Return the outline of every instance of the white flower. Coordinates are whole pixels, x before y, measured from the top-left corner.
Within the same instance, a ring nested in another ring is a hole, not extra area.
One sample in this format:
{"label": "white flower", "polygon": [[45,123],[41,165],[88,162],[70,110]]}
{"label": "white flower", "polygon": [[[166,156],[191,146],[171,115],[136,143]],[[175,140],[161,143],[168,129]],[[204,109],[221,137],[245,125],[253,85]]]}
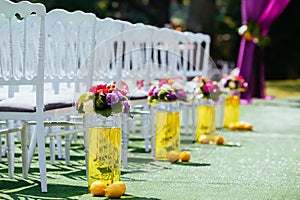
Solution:
{"label": "white flower", "polygon": [[242,25],[238,30],[239,35],[243,36],[242,35],[246,32],[244,31],[247,31],[248,28],[247,25]]}
{"label": "white flower", "polygon": [[83,107],[83,111],[86,113],[95,113],[94,110],[94,101],[93,100],[89,100],[85,102],[84,101]]}
{"label": "white flower", "polygon": [[172,90],[172,89],[171,85],[167,84],[165,84],[161,86],[161,90],[163,90],[167,91]]}

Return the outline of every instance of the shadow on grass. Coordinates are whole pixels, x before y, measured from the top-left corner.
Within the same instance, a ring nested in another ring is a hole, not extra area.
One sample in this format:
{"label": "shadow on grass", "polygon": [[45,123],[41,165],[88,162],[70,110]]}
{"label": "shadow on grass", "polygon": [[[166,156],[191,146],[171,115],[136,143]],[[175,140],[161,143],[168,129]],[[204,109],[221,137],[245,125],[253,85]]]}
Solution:
{"label": "shadow on grass", "polygon": [[19,180],[7,180],[1,181],[3,180],[0,181],[1,185],[0,196],[1,198],[1,194],[5,194],[13,199],[19,199],[23,197],[26,199],[58,199],[56,198],[62,199],[66,199],[73,196],[80,196],[80,195],[88,193],[88,191],[87,187],[79,186],[75,186],[59,184],[48,184],[48,192],[43,194],[40,190],[40,186],[39,181],[33,180],[35,181]]}
{"label": "shadow on grass", "polygon": [[[144,197],[140,197],[129,194],[127,194],[123,195],[120,199],[124,199],[137,200],[162,200],[158,198]],[[90,194],[86,194],[84,195],[83,195],[78,199],[82,200],[97,199],[101,199],[105,200],[103,199],[107,200],[109,198],[103,197],[95,197]]]}
{"label": "shadow on grass", "polygon": [[201,167],[209,166],[212,164],[205,163],[201,163],[187,162],[175,162],[177,163],[172,163],[172,165],[177,165],[186,166]]}
{"label": "shadow on grass", "polygon": [[129,147],[128,150],[128,152],[135,153],[144,153],[149,154],[149,152],[147,152],[146,153],[145,148],[139,147]]}
{"label": "shadow on grass", "polygon": [[153,158],[146,158],[138,157],[140,158],[136,157],[128,157],[128,162],[133,163],[131,162],[136,163],[146,163],[153,162]]}
{"label": "shadow on grass", "polygon": [[143,200],[141,199],[146,200],[161,200],[157,198],[155,198],[139,197],[133,195],[127,194],[124,195],[120,198],[125,199],[139,200]]}
{"label": "shadow on grass", "polygon": [[192,144],[196,142],[192,139],[181,139],[180,142],[182,144]]}

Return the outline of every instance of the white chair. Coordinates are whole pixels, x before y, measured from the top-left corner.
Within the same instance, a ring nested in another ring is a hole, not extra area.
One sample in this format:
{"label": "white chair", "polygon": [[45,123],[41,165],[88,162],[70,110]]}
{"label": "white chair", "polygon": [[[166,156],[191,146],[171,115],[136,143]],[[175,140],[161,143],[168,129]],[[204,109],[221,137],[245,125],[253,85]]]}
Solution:
{"label": "white chair", "polygon": [[[205,76],[209,75],[211,70],[210,61],[210,36],[206,34],[199,33],[185,32],[180,32],[177,36],[177,42],[178,44],[177,53],[183,57],[177,61],[177,65],[182,66],[179,68],[182,68],[186,77],[186,81],[194,77],[201,76]],[[189,135],[193,135],[196,126],[195,117],[195,111],[192,98],[193,98],[191,93],[189,102],[181,102],[182,121],[182,125],[184,133]],[[186,90],[193,93],[194,87],[198,85],[191,82],[185,82]]]}
{"label": "white chair", "polygon": [[[17,3],[1,0],[0,3],[0,13],[6,17],[7,23],[5,30],[1,36],[0,48],[1,52],[0,72],[0,84],[10,87],[14,86],[23,87],[23,86],[33,88],[30,94],[19,89],[20,92],[0,102],[0,120],[20,120],[22,128],[22,153],[23,173],[27,173],[30,165],[31,159],[27,157],[26,125],[30,124],[34,125],[34,133],[32,134],[29,149],[34,150],[37,143],[38,147],[38,155],[40,175],[41,187],[41,192],[47,192],[46,162],[45,147],[45,125],[51,124],[44,121],[49,118],[54,119],[64,115],[72,110],[73,98],[66,100],[63,96],[55,95],[49,95],[44,91],[45,49],[45,22],[46,8],[41,4],[35,4],[25,1]],[[18,19],[14,16],[17,14],[20,16]]]}
{"label": "white chair", "polygon": [[[21,104],[25,100],[21,97],[14,97],[6,99],[0,102],[0,116],[1,120],[24,120],[23,124],[27,120],[34,120],[37,122],[36,135],[38,141],[39,155],[39,161],[42,191],[47,191],[46,180],[45,138],[43,134],[44,130],[43,117],[44,119],[44,95],[43,91],[44,87],[43,81],[44,73],[44,54],[45,50],[44,46],[45,28],[45,15],[46,11],[44,6],[40,4],[32,4],[28,2],[21,2],[16,4],[8,1],[0,1],[0,13],[6,17],[7,21],[7,27],[1,38],[3,38],[0,44],[1,46],[1,72],[0,79],[1,85],[29,85],[36,86],[36,97],[30,100],[33,101],[37,104],[33,109],[29,110],[19,108],[16,106]],[[38,32],[29,32],[26,26],[28,20],[31,16],[32,11],[40,18]],[[22,149],[23,173],[27,171],[27,147]],[[38,44],[38,50],[37,52],[32,49],[30,45],[35,45]],[[19,20],[14,17],[17,12],[23,19]],[[23,140],[22,144],[24,148],[27,140]],[[33,42],[31,34],[35,36],[36,38]],[[17,33],[19,37],[18,41],[18,37],[14,37]],[[34,55],[28,55],[30,51]]]}
{"label": "white chair", "polygon": [[[127,166],[127,151],[129,138],[129,134],[136,132],[137,123],[140,122],[140,132],[145,142],[145,152],[150,152],[150,140],[149,129],[150,119],[149,106],[147,100],[147,95],[149,87],[149,81],[147,78],[150,70],[149,65],[151,61],[152,46],[151,45],[152,32],[154,27],[138,23],[125,28],[122,33],[122,37],[124,42],[124,57],[121,74],[121,79],[128,83],[129,83],[129,92],[128,96],[132,109],[133,118],[126,118],[125,123],[125,129],[126,131],[123,139],[124,143],[123,150],[125,155],[123,160],[124,166]],[[143,88],[139,88],[137,84],[138,81],[144,81],[145,84]]]}
{"label": "white chair", "polygon": [[189,39],[189,44],[190,45],[186,46],[188,52],[188,56],[187,60],[190,64],[190,66],[186,68],[185,69],[187,77],[190,78],[197,76],[199,76],[199,71],[203,76],[207,76],[209,72],[210,68],[210,47],[211,39],[209,35],[208,34],[198,33],[188,32],[184,32],[180,34],[182,34],[187,38]]}
{"label": "white chair", "polygon": [[[121,69],[122,61],[122,54],[123,44],[120,36],[123,26],[120,20],[114,20],[110,18],[101,19],[97,18],[96,21],[94,31],[94,38],[95,38],[92,50],[89,53],[86,59],[81,62],[78,70],[75,82],[75,88],[74,99],[78,99],[82,93],[87,92],[92,85],[98,84],[101,82],[107,83],[112,81],[116,81],[120,80]],[[86,160],[86,166],[88,166],[88,131],[87,127],[88,122],[84,115],[83,120],[85,130],[84,137]],[[116,86],[120,87],[120,82],[116,82],[119,84]]]}
{"label": "white chair", "polygon": [[[47,35],[46,40],[46,57],[45,80],[46,83],[51,83],[50,90],[54,88],[54,91],[47,91],[56,94],[67,94],[73,98],[74,84],[78,68],[80,67],[81,63],[86,61],[85,60],[94,47],[94,31],[96,19],[95,15],[91,13],[87,13],[80,11],[71,12],[61,9],[55,9],[46,14],[46,31]],[[58,154],[58,158],[65,158],[66,165],[70,165],[70,145],[72,137],[69,133],[65,137],[65,156],[62,155],[61,136],[56,136]],[[55,163],[55,156],[54,151],[55,147],[54,140],[55,137],[50,137],[51,154],[50,155],[52,165]],[[70,112],[68,118],[73,118],[74,113]],[[49,131],[57,131],[58,126]],[[75,127],[65,127],[70,129],[71,128],[75,129]],[[74,129],[73,133],[77,131]]]}

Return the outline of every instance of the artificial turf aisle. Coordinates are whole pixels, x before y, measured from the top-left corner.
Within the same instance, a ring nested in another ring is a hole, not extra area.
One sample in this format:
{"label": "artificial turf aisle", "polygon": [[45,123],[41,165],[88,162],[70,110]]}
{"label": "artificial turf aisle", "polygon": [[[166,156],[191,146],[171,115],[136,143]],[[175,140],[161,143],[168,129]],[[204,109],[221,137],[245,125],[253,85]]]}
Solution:
{"label": "artificial turf aisle", "polygon": [[[153,162],[150,153],[143,153],[143,140],[131,140],[129,152],[129,168],[122,170],[121,179],[127,184],[127,190],[125,198],[138,199],[162,199],[166,200],[183,199],[261,199],[291,199],[296,200],[300,198],[300,98],[291,99],[275,99],[270,101],[256,100],[250,105],[241,105],[241,120],[251,122],[254,128],[252,132],[246,132],[222,130],[222,134],[227,142],[240,143],[240,147],[219,146],[203,145],[192,143],[192,138],[188,136],[182,136],[182,148],[188,149],[191,153],[191,164],[171,164],[167,162]],[[34,160],[29,176],[30,180],[23,180],[21,173],[20,153],[16,157],[16,180],[7,179],[6,157],[0,165],[0,199],[106,199],[93,197],[88,194],[84,162],[83,142],[78,139],[77,144],[72,144],[71,167],[64,166],[64,161],[57,161],[56,166],[51,166],[47,157],[48,193],[40,193],[37,160]]]}

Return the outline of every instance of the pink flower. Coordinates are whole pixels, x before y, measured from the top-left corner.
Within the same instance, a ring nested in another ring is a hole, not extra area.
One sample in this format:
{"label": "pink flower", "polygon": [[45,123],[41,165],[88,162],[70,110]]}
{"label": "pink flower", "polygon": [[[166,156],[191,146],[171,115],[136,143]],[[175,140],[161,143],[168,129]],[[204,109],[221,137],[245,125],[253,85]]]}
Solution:
{"label": "pink flower", "polygon": [[103,94],[107,94],[109,92],[107,88],[107,85],[105,84],[98,84],[100,85],[92,86],[90,87],[89,92],[91,92],[95,94],[96,95]]}
{"label": "pink flower", "polygon": [[209,93],[212,92],[215,87],[213,83],[213,81],[208,81],[204,84],[203,89],[203,90],[205,93]]}

